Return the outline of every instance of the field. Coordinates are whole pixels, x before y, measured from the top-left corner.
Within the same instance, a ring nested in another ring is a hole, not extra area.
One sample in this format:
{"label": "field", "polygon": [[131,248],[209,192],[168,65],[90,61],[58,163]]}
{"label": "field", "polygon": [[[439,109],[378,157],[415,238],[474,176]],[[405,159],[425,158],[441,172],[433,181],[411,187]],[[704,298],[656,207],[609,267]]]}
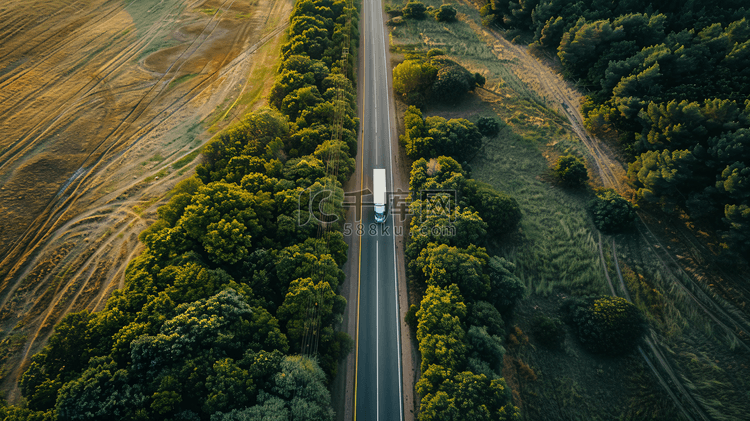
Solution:
{"label": "field", "polygon": [[[514,262],[527,287],[527,298],[519,304],[512,323],[519,329],[506,344],[505,374],[525,419],[676,419],[742,419],[750,410],[748,319],[741,290],[725,295],[714,286],[722,284],[722,276],[706,264],[711,258],[689,231],[679,230],[673,221],[662,221],[644,211],[631,232],[612,237],[599,234],[585,209],[596,187],[612,187],[629,197],[623,161],[609,146],[585,133],[579,112],[581,95],[555,73],[554,55],[532,56],[525,47],[508,42],[498,31],[482,27],[475,5],[451,2],[460,14],[458,23],[439,23],[430,18],[420,21],[409,20],[392,30],[391,39],[394,60],[437,47],[471,71],[483,74],[488,82],[456,107],[429,107],[424,114],[466,118],[475,122],[481,116],[495,117],[505,123],[498,136],[488,139],[471,163],[471,175],[515,196],[524,214],[518,234],[494,240],[490,251]],[[563,351],[545,350],[529,332],[533,315],[559,316],[558,307],[569,296],[612,294],[629,298],[647,314],[652,331],[637,353],[621,358],[597,357],[586,352],[568,331]],[[554,181],[549,168],[559,155],[573,153],[587,159],[591,182],[587,189],[565,189]],[[438,8],[442,2],[427,0],[424,4]],[[385,2],[395,8],[402,4]]]}
{"label": "field", "polygon": [[265,92],[269,89],[292,2],[287,0],[154,0],[132,1],[95,0],[84,2],[62,0],[10,1],[0,6],[0,148],[0,259],[0,388],[11,402],[19,398],[17,382],[30,357],[43,346],[57,321],[70,311],[101,309],[112,290],[122,286],[126,263],[140,250],[137,235],[154,220],[155,210],[171,188],[195,166],[201,146],[215,131],[230,124],[249,107],[258,107]]}

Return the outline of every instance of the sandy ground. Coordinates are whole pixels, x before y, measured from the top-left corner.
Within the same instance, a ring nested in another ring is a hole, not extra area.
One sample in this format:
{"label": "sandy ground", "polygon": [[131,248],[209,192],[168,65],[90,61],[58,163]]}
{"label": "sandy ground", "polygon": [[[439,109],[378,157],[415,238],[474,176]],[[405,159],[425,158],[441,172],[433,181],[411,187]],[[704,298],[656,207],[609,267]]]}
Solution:
{"label": "sandy ground", "polygon": [[62,316],[72,311],[101,309],[112,290],[123,285],[125,265],[141,250],[136,236],[154,220],[154,211],[174,184],[189,174],[198,161],[178,161],[200,147],[210,137],[201,121],[223,126],[239,115],[246,105],[236,99],[251,89],[267,89],[272,80],[247,80],[257,66],[270,66],[277,59],[278,49],[261,54],[266,46],[279,45],[293,2],[289,0],[88,0],[9,0],[0,5],[0,178],[0,294],[0,361],[3,365],[0,389],[12,403],[18,399],[17,381],[31,356],[41,348]]}

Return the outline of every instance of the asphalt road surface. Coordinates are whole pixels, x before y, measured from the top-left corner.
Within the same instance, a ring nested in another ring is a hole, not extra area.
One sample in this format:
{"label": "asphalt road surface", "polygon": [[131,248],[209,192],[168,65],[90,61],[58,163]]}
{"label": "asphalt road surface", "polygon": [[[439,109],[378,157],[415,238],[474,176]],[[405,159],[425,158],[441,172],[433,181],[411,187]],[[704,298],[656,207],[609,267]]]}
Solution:
{"label": "asphalt road surface", "polygon": [[[361,234],[359,276],[359,287],[354,417],[355,421],[403,421],[403,411],[400,336],[398,320],[397,279],[395,261],[394,215],[390,213],[383,224],[375,224],[373,206],[363,205],[361,223],[352,227],[354,235]],[[383,20],[383,8],[380,0],[365,0],[362,15],[362,33],[364,45],[360,53],[363,78],[360,82],[363,86],[362,153],[360,188],[373,190],[372,177],[374,168],[386,168],[386,191],[393,190],[391,127],[392,116],[389,107],[388,73],[390,69],[386,62],[386,41]]]}

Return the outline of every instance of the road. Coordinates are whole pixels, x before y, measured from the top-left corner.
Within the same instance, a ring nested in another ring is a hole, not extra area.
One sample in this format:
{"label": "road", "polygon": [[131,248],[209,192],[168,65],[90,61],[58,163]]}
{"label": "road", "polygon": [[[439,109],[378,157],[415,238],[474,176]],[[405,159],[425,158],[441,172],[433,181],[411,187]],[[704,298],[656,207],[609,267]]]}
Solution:
{"label": "road", "polygon": [[[366,205],[362,207],[360,226],[354,226],[354,236],[361,232],[358,276],[359,282],[358,317],[355,371],[354,421],[394,421],[403,420],[403,412],[400,333],[399,328],[398,288],[395,259],[394,215],[389,215],[385,223],[376,225],[372,207]],[[372,189],[373,168],[386,168],[386,190],[393,190],[393,152],[391,129],[393,116],[390,111],[389,86],[388,81],[389,67],[386,60],[386,44],[381,1],[377,0],[366,0],[363,7],[362,20],[363,47],[360,56],[360,65],[362,69],[362,133],[359,189]]]}

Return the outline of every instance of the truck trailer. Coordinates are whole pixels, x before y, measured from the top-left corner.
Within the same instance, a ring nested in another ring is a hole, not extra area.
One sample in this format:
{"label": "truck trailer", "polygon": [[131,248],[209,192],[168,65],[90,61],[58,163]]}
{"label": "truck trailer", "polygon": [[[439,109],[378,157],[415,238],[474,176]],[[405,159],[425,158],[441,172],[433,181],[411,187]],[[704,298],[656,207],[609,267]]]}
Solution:
{"label": "truck trailer", "polygon": [[386,219],[386,180],[385,169],[373,169],[373,197],[375,217],[376,222],[383,223]]}

